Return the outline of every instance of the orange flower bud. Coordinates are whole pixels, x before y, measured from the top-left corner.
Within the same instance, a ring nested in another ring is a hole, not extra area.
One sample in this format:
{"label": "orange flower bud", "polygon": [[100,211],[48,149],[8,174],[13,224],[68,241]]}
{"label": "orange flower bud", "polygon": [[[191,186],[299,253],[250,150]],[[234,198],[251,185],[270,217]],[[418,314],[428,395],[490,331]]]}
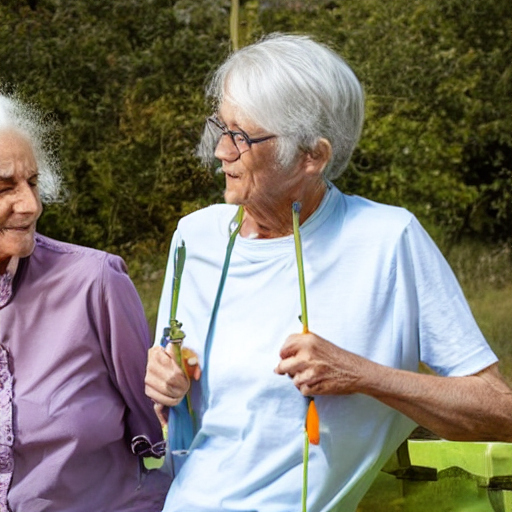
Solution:
{"label": "orange flower bud", "polygon": [[306,429],[308,436],[310,444],[318,445],[320,441],[319,416],[316,407],[314,399],[312,399],[309,404],[306,419]]}

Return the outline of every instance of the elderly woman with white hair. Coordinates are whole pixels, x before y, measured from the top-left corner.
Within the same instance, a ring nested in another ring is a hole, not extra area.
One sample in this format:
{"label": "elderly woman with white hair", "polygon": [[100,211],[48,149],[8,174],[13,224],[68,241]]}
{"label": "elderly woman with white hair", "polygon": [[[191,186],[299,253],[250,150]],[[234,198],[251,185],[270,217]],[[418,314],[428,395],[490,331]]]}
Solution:
{"label": "elderly woman with white hair", "polygon": [[48,200],[57,195],[60,183],[57,161],[47,145],[48,129],[37,110],[12,97],[0,95],[0,512],[23,512],[160,511],[169,483],[165,474],[144,471],[140,455],[161,455],[162,432],[151,402],[144,394],[144,371],[149,339],[149,333],[140,300],[120,258],[100,251],[55,241],[36,233],[36,224],[42,210],[40,195]]}
{"label": "elderly woman with white hair", "polygon": [[[216,73],[208,90],[215,102],[215,114],[209,118],[199,151],[205,160],[218,159],[226,179],[225,205],[214,205],[181,219],[174,238],[158,316],[157,336],[168,319],[173,275],[174,248],[183,241],[187,252],[177,313],[187,335],[186,344],[197,353],[203,371],[198,395],[192,389],[199,429],[188,451],[174,454],[185,459],[171,486],[163,511],[298,511],[308,490],[302,510],[353,512],[380,468],[419,423],[442,437],[457,440],[512,440],[512,393],[499,374],[496,358],[480,332],[448,264],[413,215],[406,210],[343,194],[330,181],[345,170],[361,132],[364,108],[362,87],[348,65],[334,52],[304,36],[274,35],[232,54]],[[171,352],[155,345],[150,351],[146,381],[147,394],[163,406],[176,407],[190,386]],[[309,446],[309,461],[303,459],[303,433],[308,397],[313,397],[319,417],[319,443]],[[307,307],[302,307],[295,244],[301,238]],[[432,368],[438,375],[418,374],[420,360]],[[297,315],[307,312],[307,329],[302,328]],[[299,234],[293,227],[300,203]],[[307,463],[309,480],[304,487],[303,472]]]}

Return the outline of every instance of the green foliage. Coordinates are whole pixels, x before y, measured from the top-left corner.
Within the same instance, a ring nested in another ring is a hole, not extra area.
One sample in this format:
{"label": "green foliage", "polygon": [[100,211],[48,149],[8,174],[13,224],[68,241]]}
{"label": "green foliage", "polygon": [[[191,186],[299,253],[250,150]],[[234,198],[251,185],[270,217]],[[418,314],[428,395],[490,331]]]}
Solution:
{"label": "green foliage", "polygon": [[512,14],[508,1],[502,0],[490,3],[485,0],[395,0],[389,3],[376,0],[339,1],[308,3],[308,9],[266,10],[262,16],[264,31],[278,30],[310,33],[339,51],[353,67],[364,85],[367,97],[367,118],[362,140],[349,171],[339,182],[343,189],[381,201],[404,206],[415,212],[435,233],[458,237],[464,233],[472,233],[482,238],[510,239],[512,222],[512,105],[510,101],[512,57]]}
{"label": "green foliage", "polygon": [[12,1],[0,7],[0,16],[3,20],[0,36],[0,81],[8,86],[14,84],[21,95],[56,115],[61,124],[61,155],[68,195],[65,204],[48,206],[40,226],[45,233],[71,241],[124,252],[146,240],[158,240],[166,244],[181,214],[219,198],[218,188],[211,174],[200,167],[194,155],[206,112],[203,96],[205,77],[225,54],[227,46],[224,22],[227,11],[226,2],[120,0],[112,2],[85,0],[66,2],[55,0],[40,0],[35,11],[17,1]]}
{"label": "green foliage", "polygon": [[[229,51],[230,0],[113,0],[109,3],[98,0],[38,0],[35,10],[19,0],[4,0],[0,6],[0,82],[55,116],[61,125],[61,156],[68,193],[66,203],[47,207],[40,228],[52,237],[127,253],[166,244],[180,216],[221,198],[222,183],[199,166],[194,154],[208,107],[203,100],[203,87],[209,75]],[[338,183],[345,191],[409,208],[418,215],[436,237],[472,234],[484,239],[510,240],[512,223],[511,116],[511,14],[507,0],[394,0],[266,1],[248,0],[240,2],[240,41],[243,46],[272,31],[309,33],[342,53],[363,83],[367,94],[367,119],[362,140],[348,172]]]}

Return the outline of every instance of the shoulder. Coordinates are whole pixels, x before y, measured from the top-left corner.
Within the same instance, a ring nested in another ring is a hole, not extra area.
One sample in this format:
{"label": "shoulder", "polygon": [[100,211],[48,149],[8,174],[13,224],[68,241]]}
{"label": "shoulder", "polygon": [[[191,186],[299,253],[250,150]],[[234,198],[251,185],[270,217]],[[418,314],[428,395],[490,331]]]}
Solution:
{"label": "shoulder", "polygon": [[344,199],[346,204],[345,219],[344,223],[346,228],[375,239],[399,239],[411,224],[419,224],[412,213],[404,208],[380,203],[358,196],[352,196],[344,195]]}
{"label": "shoulder", "polygon": [[390,224],[403,227],[409,224],[414,215],[405,208],[376,202],[359,196],[344,195],[347,207],[346,215],[348,219],[359,219],[370,220],[377,225],[384,224]]}
{"label": "shoulder", "polygon": [[100,250],[78,245],[55,240],[37,233],[35,237],[36,246],[33,254],[34,258],[48,265],[57,264],[61,267],[68,267],[76,272],[83,270],[85,274],[96,277],[107,272],[111,272],[123,274],[127,274],[127,268],[125,263],[121,257]]}
{"label": "shoulder", "polygon": [[197,236],[202,238],[214,236],[228,237],[230,224],[236,213],[238,208],[236,205],[220,204],[215,204],[192,213],[182,218],[178,224],[178,230],[182,236],[193,237]]}

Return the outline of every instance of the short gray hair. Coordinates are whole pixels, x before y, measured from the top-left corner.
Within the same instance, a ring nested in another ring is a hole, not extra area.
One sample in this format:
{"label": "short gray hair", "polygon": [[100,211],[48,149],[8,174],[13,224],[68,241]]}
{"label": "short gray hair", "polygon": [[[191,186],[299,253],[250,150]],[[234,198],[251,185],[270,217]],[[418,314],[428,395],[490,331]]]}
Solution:
{"label": "short gray hair", "polygon": [[[364,118],[364,94],[361,85],[352,70],[341,57],[325,45],[315,42],[310,37],[275,33],[232,54],[215,73],[207,89],[207,96],[213,99],[215,109],[225,100],[233,104],[254,123],[278,137],[278,161],[285,167],[293,163],[299,151],[312,151],[321,137],[327,139],[332,147],[332,157],[324,171],[325,177],[331,179],[338,177],[346,169],[360,136]],[[214,149],[205,131],[198,153],[205,163],[211,161]]]}
{"label": "short gray hair", "polygon": [[32,105],[21,101],[16,95],[7,95],[0,92],[0,131],[13,131],[25,137],[31,145],[37,165],[39,175],[38,186],[42,201],[46,203],[55,201],[60,197],[61,181],[60,165],[55,151],[51,142],[55,127],[55,122],[45,118],[40,110]]}

